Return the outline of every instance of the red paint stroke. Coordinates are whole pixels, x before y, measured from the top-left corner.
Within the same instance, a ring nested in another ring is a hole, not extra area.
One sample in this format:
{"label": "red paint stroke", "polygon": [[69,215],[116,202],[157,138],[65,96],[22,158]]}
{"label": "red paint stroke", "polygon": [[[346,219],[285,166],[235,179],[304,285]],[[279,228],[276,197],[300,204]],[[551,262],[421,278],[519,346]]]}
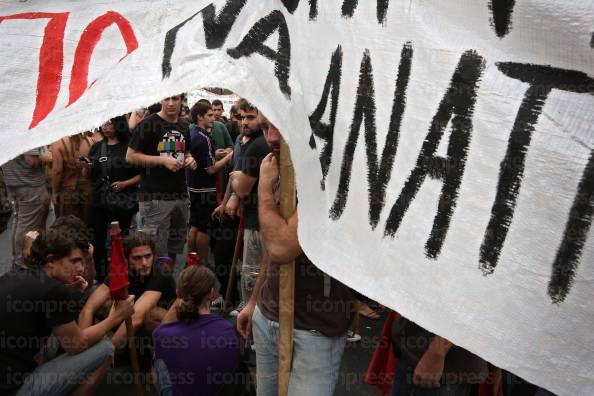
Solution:
{"label": "red paint stroke", "polygon": [[[71,74],[71,79],[69,89],[69,100],[68,107],[79,99],[88,87],[88,73],[91,57],[96,46],[101,38],[103,32],[106,28],[115,23],[118,27],[125,43],[127,51],[126,55],[119,60],[120,61],[138,48],[138,42],[130,22],[119,13],[113,11],[109,11],[88,24],[81,37],[76,49]],[[89,85],[94,85],[94,81]]]}
{"label": "red paint stroke", "polygon": [[45,28],[43,41],[40,49],[39,62],[39,72],[37,84],[36,98],[36,102],[32,120],[28,128],[31,129],[38,125],[53,109],[56,103],[61,84],[63,61],[63,42],[65,29],[69,14],[69,12],[59,13],[50,13],[32,12],[30,13],[23,13],[7,16],[0,16],[0,23],[5,20],[11,20],[26,19],[26,20],[47,18],[49,21]]}

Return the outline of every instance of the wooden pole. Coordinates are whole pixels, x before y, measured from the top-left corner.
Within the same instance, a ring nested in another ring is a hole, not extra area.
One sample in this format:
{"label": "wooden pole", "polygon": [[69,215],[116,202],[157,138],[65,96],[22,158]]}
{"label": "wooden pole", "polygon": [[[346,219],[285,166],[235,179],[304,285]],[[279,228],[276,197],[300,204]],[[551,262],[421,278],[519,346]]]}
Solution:
{"label": "wooden pole", "polygon": [[243,244],[243,231],[239,225],[238,227],[237,238],[235,246],[234,253],[232,260],[232,265],[230,270],[230,274],[226,292],[223,310],[226,315],[229,311],[230,303],[232,292],[235,286],[236,278],[236,273],[237,263],[239,259],[239,255]]}
{"label": "wooden pole", "polygon": [[[280,265],[279,294],[279,370],[278,394],[281,396],[288,396],[288,390],[290,378],[293,347],[294,309],[294,293],[295,269],[294,262]],[[296,207],[295,175],[288,145],[283,139],[281,144],[280,161],[280,213],[286,220],[292,215]]]}
{"label": "wooden pole", "polygon": [[[125,319],[125,324],[127,333],[129,354],[131,366],[134,375],[135,389],[135,396],[143,396],[143,391],[141,381],[139,363],[136,348],[135,336],[131,318]],[[111,235],[113,236],[121,234],[121,230],[119,224],[120,223],[116,221],[111,223]],[[126,298],[129,296],[128,289],[126,286],[125,290],[125,294]]]}

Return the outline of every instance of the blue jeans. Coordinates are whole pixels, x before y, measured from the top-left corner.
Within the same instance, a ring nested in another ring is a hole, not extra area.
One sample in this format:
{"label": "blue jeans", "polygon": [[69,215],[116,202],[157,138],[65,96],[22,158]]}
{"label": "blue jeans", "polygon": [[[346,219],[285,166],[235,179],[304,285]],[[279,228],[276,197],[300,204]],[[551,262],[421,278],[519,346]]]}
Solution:
{"label": "blue jeans", "polygon": [[416,364],[407,359],[405,356],[400,356],[397,367],[394,375],[393,384],[391,391],[391,396],[469,396],[471,393],[473,385],[467,384],[442,384],[439,388],[433,389],[424,389],[413,384],[413,375]]}
{"label": "blue jeans", "polygon": [[84,381],[85,377],[93,372],[110,357],[113,356],[114,348],[110,340],[104,339],[88,349],[75,355],[71,355],[63,354],[43,364],[35,369],[32,374],[25,379],[24,383],[18,391],[17,396],[52,396],[67,395],[74,389]]}
{"label": "blue jeans", "polygon": [[[326,337],[316,331],[310,331],[293,329],[294,345],[289,391],[289,396],[323,396],[332,395],[337,381],[346,338],[342,337]],[[254,312],[252,332],[256,349],[257,377],[257,394],[261,396],[278,395],[278,348],[279,324],[264,317],[257,306]]]}
{"label": "blue jeans", "polygon": [[159,395],[160,396],[171,396],[173,393],[173,391],[169,374],[168,369],[165,363],[162,359],[156,359],[152,362],[155,369],[156,376],[156,380],[155,387]]}

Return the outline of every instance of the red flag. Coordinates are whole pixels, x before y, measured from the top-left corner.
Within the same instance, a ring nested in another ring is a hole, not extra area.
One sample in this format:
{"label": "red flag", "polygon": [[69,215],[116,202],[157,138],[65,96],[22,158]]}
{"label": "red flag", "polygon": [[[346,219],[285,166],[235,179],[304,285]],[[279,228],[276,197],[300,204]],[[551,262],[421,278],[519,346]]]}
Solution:
{"label": "red flag", "polygon": [[127,286],[129,286],[128,275],[128,267],[124,257],[123,244],[121,234],[112,235],[111,240],[112,246],[109,276],[110,293],[113,300],[122,300],[128,298]]}

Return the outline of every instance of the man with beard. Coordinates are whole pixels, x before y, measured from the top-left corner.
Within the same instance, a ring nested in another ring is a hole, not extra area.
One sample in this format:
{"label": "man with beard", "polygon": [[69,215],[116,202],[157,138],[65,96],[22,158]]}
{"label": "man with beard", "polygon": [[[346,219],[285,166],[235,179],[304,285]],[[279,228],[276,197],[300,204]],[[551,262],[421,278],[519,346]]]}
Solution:
{"label": "man with beard", "polygon": [[183,94],[162,99],[160,111],[145,118],[134,129],[125,160],[140,169],[141,181],[139,199],[139,208],[140,216],[139,229],[144,229],[157,237],[156,248],[157,256],[169,256],[172,260],[171,265],[174,269],[176,255],[182,253],[185,246],[187,230],[187,189],[185,173],[181,171],[185,166],[196,170],[196,162],[188,151],[188,124],[178,119],[183,99]]}
{"label": "man with beard", "polygon": [[253,293],[248,303],[238,316],[237,329],[243,337],[248,338],[253,327],[253,336],[256,348],[257,380],[258,395],[276,395],[278,390],[278,377],[279,277],[281,265],[295,261],[294,325],[293,333],[294,343],[293,356],[288,395],[308,395],[319,396],[333,394],[345,345],[345,335],[355,312],[354,300],[349,288],[319,270],[303,253],[297,237],[298,216],[296,209],[287,221],[281,216],[278,204],[279,184],[279,162],[281,135],[277,129],[262,117],[262,128],[273,153],[263,158],[259,178],[258,199],[261,234],[269,259],[264,261]]}
{"label": "man with beard", "polygon": [[263,254],[263,249],[259,229],[257,195],[260,164],[264,157],[270,153],[270,149],[266,142],[260,126],[260,115],[258,109],[246,100],[242,99],[238,103],[241,121],[243,146],[241,147],[238,161],[234,161],[235,171],[231,173],[229,183],[232,190],[229,200],[226,204],[226,212],[233,215],[240,198],[243,203],[244,231],[244,243],[243,260],[241,272],[241,279],[240,296],[242,302],[235,313],[239,312],[249,299],[258,276]]}

